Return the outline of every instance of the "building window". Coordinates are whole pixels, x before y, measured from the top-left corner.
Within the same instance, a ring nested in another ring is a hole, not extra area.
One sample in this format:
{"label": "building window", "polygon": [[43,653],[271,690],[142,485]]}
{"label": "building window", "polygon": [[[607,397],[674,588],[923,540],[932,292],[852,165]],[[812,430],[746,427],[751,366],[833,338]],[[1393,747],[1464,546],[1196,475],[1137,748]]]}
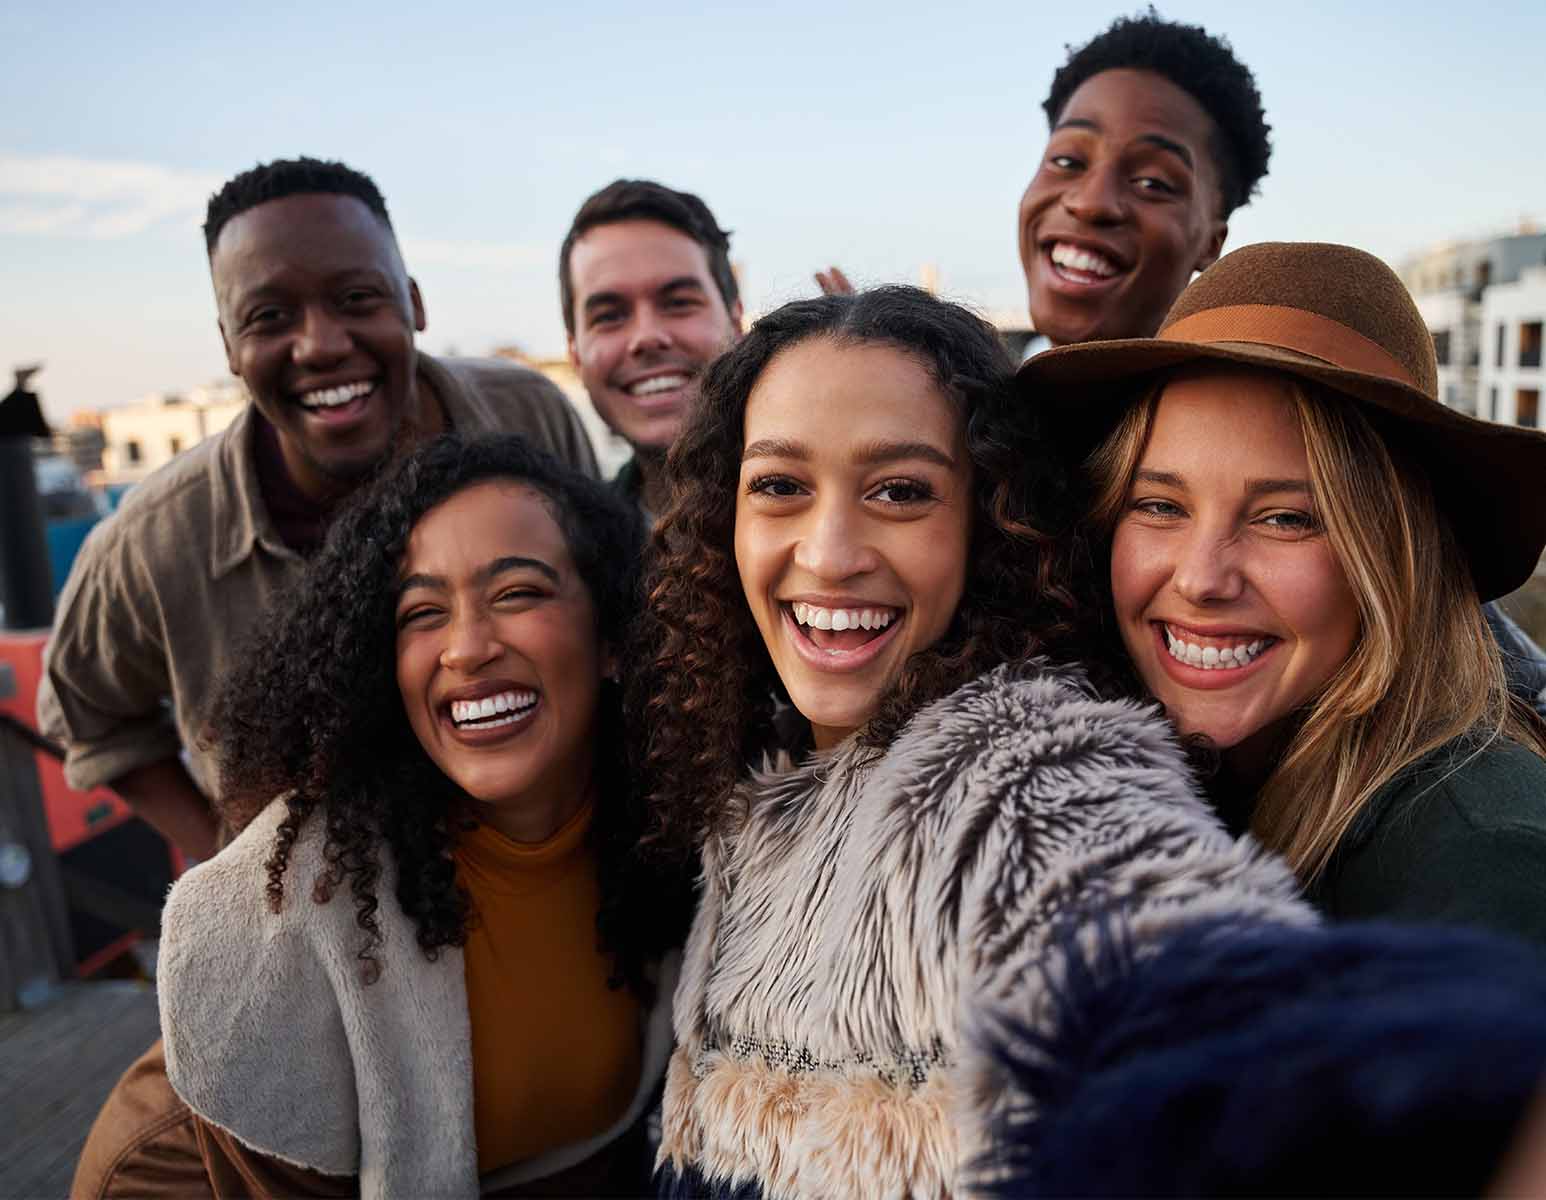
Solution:
{"label": "building window", "polygon": [[1495,385],[1489,388],[1489,410],[1487,414],[1487,419],[1495,421],[1498,419],[1498,389]]}
{"label": "building window", "polygon": [[1504,364],[1505,332],[1505,326],[1500,323],[1496,328],[1495,366],[1501,368]]}
{"label": "building window", "polygon": [[1516,390],[1516,421],[1518,425],[1533,428],[1539,427],[1539,389],[1521,389]]}
{"label": "building window", "polygon": [[131,439],[125,442],[125,452],[128,463],[132,465],[142,462],[142,449],[140,443],[136,440]]}
{"label": "building window", "polygon": [[1542,358],[1542,339],[1543,323],[1539,321],[1521,323],[1520,331],[1519,366],[1527,368],[1537,368],[1541,366]]}
{"label": "building window", "polygon": [[1447,366],[1450,362],[1450,333],[1448,329],[1431,331],[1438,366]]}
{"label": "building window", "polygon": [[173,457],[180,453],[182,449],[182,439],[177,436],[170,436],[168,444],[169,448],[169,452]]}
{"label": "building window", "polygon": [[1491,268],[1491,261],[1482,261],[1477,265],[1476,274],[1476,288],[1481,289],[1485,288],[1490,284]]}

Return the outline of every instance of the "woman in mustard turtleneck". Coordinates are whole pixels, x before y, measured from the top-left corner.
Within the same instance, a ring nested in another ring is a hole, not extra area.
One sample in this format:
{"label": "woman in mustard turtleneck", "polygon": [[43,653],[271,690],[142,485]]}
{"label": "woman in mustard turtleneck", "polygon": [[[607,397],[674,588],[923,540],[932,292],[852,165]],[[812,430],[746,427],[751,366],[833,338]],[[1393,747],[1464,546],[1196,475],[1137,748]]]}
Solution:
{"label": "woman in mustard turtleneck", "polygon": [[76,1195],[165,1194],[194,1189],[257,1195],[639,1194],[650,1186],[641,1120],[669,1054],[670,965],[689,913],[686,880],[633,860],[640,821],[623,761],[616,650],[634,603],[640,520],[631,507],[511,436],[464,442],[447,436],[397,463],[340,517],[298,591],[265,622],[244,669],[226,685],[213,730],[239,836],[175,886],[165,911],[159,980],[164,1040],[129,1071],[98,1119],[76,1177]]}

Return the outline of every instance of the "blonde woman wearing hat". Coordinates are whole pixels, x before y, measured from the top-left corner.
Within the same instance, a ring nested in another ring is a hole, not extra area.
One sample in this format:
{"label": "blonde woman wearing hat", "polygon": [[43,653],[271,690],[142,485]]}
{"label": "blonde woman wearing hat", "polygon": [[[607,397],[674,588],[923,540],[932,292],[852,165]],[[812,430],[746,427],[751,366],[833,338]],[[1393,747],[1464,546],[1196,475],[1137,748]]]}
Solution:
{"label": "blonde woman wearing hat", "polygon": [[1179,732],[1219,755],[1211,790],[1224,818],[1286,856],[1313,900],[1334,917],[1388,917],[1484,924],[1546,943],[1546,747],[1538,720],[1508,694],[1501,661],[1480,606],[1527,580],[1546,544],[1546,435],[1471,419],[1439,404],[1432,340],[1409,295],[1383,263],[1349,246],[1263,243],[1229,254],[1182,294],[1155,338],[1070,346],[1044,354],[1023,368],[1019,383],[1043,404],[1053,432],[1088,464],[1094,492],[1091,527],[1110,552],[1110,618],[1145,689],[1163,704]]}

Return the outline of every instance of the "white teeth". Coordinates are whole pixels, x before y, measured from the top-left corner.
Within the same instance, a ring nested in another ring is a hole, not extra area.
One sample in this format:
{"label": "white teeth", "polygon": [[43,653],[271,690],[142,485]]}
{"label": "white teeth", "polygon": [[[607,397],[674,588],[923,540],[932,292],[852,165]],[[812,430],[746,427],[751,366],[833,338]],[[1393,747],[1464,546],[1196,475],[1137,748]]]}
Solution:
{"label": "white teeth", "polygon": [[636,396],[644,396],[677,389],[686,385],[689,377],[683,374],[673,374],[653,377],[639,382],[628,387],[629,393]]}
{"label": "white teeth", "polygon": [[327,389],[321,389],[303,394],[300,401],[303,406],[309,408],[324,408],[339,407],[370,392],[375,385],[373,381],[363,381],[358,383]]}
{"label": "white teeth", "polygon": [[536,705],[537,695],[535,691],[523,690],[502,693],[495,696],[466,701],[453,701],[450,705],[450,711],[453,722],[459,726],[471,726],[479,728],[488,728],[512,723]]}
{"label": "white teeth", "polygon": [[796,623],[817,629],[837,631],[860,629],[879,630],[888,626],[894,618],[894,609],[830,609],[795,601],[791,606]]}
{"label": "white teeth", "polygon": [[1119,274],[1119,267],[1110,260],[1103,256],[1073,245],[1059,242],[1054,244],[1050,253],[1051,260],[1057,265],[1106,278]]}
{"label": "white teeth", "polygon": [[1168,652],[1177,660],[1205,670],[1230,670],[1248,665],[1270,643],[1270,639],[1255,639],[1249,642],[1226,646],[1204,646],[1188,642],[1174,634],[1167,626],[1164,631]]}

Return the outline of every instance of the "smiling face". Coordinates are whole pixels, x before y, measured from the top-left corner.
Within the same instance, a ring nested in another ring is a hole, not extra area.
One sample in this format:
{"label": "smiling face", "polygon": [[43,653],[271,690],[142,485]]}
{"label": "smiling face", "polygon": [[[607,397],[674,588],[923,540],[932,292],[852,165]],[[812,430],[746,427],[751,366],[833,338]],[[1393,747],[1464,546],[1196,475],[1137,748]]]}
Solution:
{"label": "smiling face", "polygon": [[607,425],[639,451],[663,453],[676,437],[703,368],[737,337],[741,316],[739,300],[728,309],[714,281],[705,247],[675,228],[654,220],[628,220],[595,226],[575,241],[567,264],[574,296],[574,331],[569,340],[569,354],[596,409]]}
{"label": "smiling face", "polygon": [[541,814],[579,805],[589,784],[598,698],[607,656],[599,642],[593,605],[547,499],[533,488],[511,481],[490,481],[468,486],[428,512],[414,527],[400,568],[396,648],[398,685],[411,728],[434,763],[475,801],[484,821],[519,841],[542,839]]}
{"label": "smiling face", "polygon": [[1357,601],[1333,552],[1314,504],[1304,440],[1289,386],[1278,376],[1257,372],[1227,372],[1180,378],[1165,386],[1113,539],[1110,580],[1120,634],[1141,676],[1182,734],[1201,733],[1242,760],[1277,741],[1287,718],[1317,695],[1352,652],[1361,630]]}
{"label": "smiling face", "polygon": [[221,330],[231,371],[242,378],[259,411],[277,431],[286,465],[295,484],[314,499],[328,499],[350,488],[388,453],[407,422],[417,419],[414,334],[426,325],[417,287],[407,278],[391,231],[358,199],[341,195],[305,194],[265,202],[231,219],[221,232],[210,261]]}
{"label": "smiling face", "polygon": [[811,723],[817,747],[828,748],[868,720],[911,656],[931,646],[949,628],[965,583],[972,514],[971,470],[959,406],[941,392],[920,360],[886,344],[845,344],[815,337],[779,352],[763,371],[748,397],[735,520],[735,556],[747,604],[792,703]]}
{"label": "smiling face", "polygon": [[1152,336],[1190,278],[1218,258],[1226,236],[1218,171],[1213,155],[1214,121],[1188,93],[1154,72],[1116,68],[1094,75],[1073,93],[1054,127],[1039,167],[1022,198],[1019,215],[1020,249],[1034,327],[1059,345],[1092,340]]}

